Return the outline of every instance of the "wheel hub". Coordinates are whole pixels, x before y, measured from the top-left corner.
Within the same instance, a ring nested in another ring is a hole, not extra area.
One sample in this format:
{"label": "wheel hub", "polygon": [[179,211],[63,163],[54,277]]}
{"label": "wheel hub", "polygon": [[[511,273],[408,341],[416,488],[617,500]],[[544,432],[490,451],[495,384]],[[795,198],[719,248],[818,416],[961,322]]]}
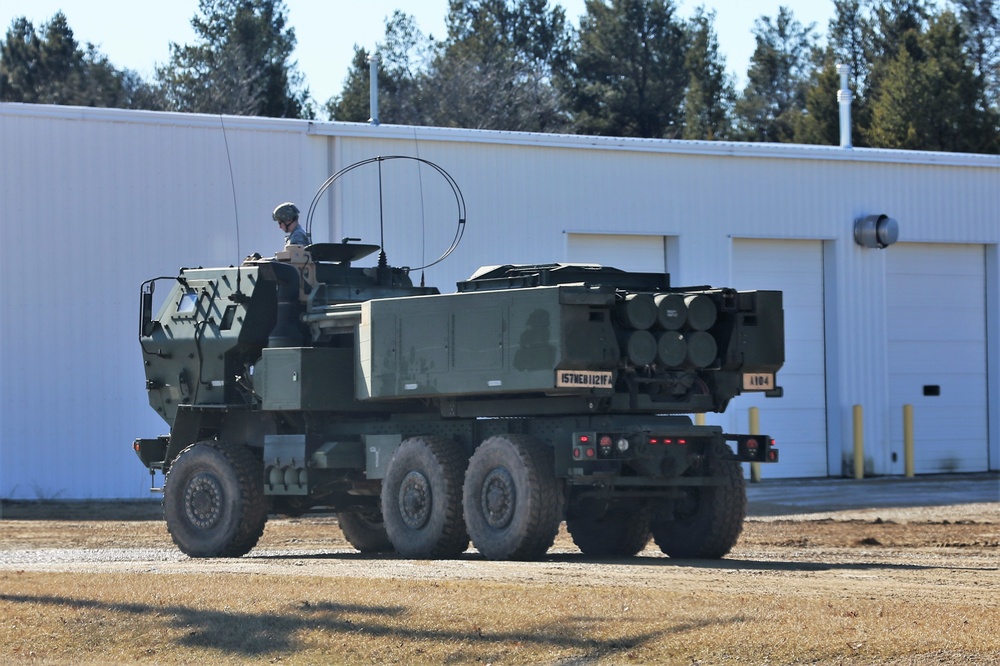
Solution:
{"label": "wheel hub", "polygon": [[185,489],[184,502],[185,513],[189,521],[196,527],[200,529],[209,529],[213,527],[220,521],[222,513],[222,501],[223,493],[221,485],[215,476],[204,472],[193,477]]}
{"label": "wheel hub", "polygon": [[428,479],[420,472],[415,470],[410,472],[404,477],[400,486],[398,506],[402,520],[409,528],[416,530],[425,526],[429,520],[431,511],[431,487]]}
{"label": "wheel hub", "polygon": [[516,490],[514,482],[507,469],[501,467],[491,470],[486,476],[483,483],[481,495],[481,507],[487,523],[494,529],[502,529],[508,526],[512,520],[516,503]]}
{"label": "wheel hub", "polygon": [[674,519],[680,521],[691,520],[697,513],[700,505],[699,496],[699,489],[690,488],[686,488],[681,498],[676,502],[674,515]]}

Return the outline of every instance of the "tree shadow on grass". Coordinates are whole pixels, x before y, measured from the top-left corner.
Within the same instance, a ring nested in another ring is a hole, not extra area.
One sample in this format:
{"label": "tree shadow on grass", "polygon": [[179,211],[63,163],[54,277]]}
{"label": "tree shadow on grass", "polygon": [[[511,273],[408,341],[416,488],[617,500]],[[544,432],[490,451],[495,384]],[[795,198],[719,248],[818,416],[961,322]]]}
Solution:
{"label": "tree shadow on grass", "polygon": [[[300,631],[322,631],[326,642],[354,638],[388,638],[394,642],[423,641],[453,644],[455,652],[447,660],[462,662],[483,657],[483,653],[513,645],[531,646],[575,651],[573,661],[595,659],[624,650],[631,650],[668,635],[676,635],[712,626],[748,622],[747,617],[737,616],[674,624],[657,631],[628,634],[626,623],[617,637],[595,638],[577,630],[580,625],[603,626],[608,618],[573,615],[556,620],[546,619],[543,625],[525,631],[494,631],[479,626],[467,631],[446,628],[426,629],[405,626],[405,620],[411,609],[401,605],[371,605],[299,602],[285,612],[252,613],[204,609],[181,605],[166,606],[143,603],[116,603],[54,595],[0,594],[0,601],[12,604],[28,604],[87,610],[109,614],[134,625],[138,622],[162,622],[169,631],[151,632],[160,635],[175,635],[174,647],[216,650],[238,658],[288,653],[305,648],[295,638]],[[159,653],[171,649],[169,644],[155,646]]]}

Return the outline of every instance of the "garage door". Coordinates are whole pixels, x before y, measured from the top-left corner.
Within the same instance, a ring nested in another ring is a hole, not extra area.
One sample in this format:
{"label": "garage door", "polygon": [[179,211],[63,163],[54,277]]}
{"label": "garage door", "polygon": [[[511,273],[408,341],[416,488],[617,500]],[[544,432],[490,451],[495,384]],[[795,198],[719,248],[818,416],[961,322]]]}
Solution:
{"label": "garage door", "polygon": [[595,263],[628,271],[651,272],[664,272],[666,268],[665,238],[659,235],[630,235],[569,233],[567,237],[567,261],[579,263]]}
{"label": "garage door", "polygon": [[821,241],[769,240],[736,240],[733,249],[733,287],[742,290],[779,290],[783,292],[785,319],[786,361],[778,376],[778,383],[784,390],[783,398],[766,398],[761,394],[744,394],[733,400],[728,411],[726,427],[738,432],[747,432],[749,407],[756,406],[760,411],[761,430],[775,439],[779,447],[780,463],[761,467],[765,479],[828,476],[827,449],[823,264],[823,247]]}
{"label": "garage door", "polygon": [[890,432],[893,473],[903,473],[902,405],[914,405],[915,445],[915,470],[917,474],[963,471],[985,471],[988,467],[986,286],[985,249],[980,245],[901,244],[886,249],[887,273],[887,311],[890,408]]}

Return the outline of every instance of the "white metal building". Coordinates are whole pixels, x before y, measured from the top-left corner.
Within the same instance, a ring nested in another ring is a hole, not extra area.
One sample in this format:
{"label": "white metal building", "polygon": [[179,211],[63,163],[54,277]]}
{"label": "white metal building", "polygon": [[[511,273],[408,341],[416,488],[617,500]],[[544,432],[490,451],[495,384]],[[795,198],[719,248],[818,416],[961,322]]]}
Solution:
{"label": "white metal building", "polygon": [[[1000,156],[990,156],[780,145],[642,140],[207,116],[12,104],[0,105],[0,498],[127,498],[148,496],[149,477],[130,449],[134,437],[162,434],[167,427],[147,405],[137,336],[139,283],[153,276],[174,275],[179,266],[232,264],[254,251],[270,255],[283,241],[269,213],[279,201],[295,200],[304,211],[327,176],[363,158],[397,154],[418,156],[444,167],[460,184],[468,209],[467,232],[455,255],[426,272],[426,282],[447,292],[482,264],[585,261],[639,270],[669,270],[674,285],[708,285],[785,291],[787,362],[779,377],[785,398],[741,397],[713,421],[746,432],[748,407],[760,406],[762,430],[777,438],[783,462],[763,469],[767,477],[840,476],[851,455],[852,406],[863,405],[866,469],[873,474],[902,474],[902,404],[915,408],[916,473],[998,470],[1000,461]],[[398,160],[383,164],[385,248],[394,265],[419,266],[437,257],[454,235],[457,213],[451,190],[433,170]],[[379,242],[377,171],[349,173],[320,202],[311,226],[316,242],[352,236]],[[882,250],[860,247],[853,238],[856,218],[883,213],[899,221],[900,242]]]}

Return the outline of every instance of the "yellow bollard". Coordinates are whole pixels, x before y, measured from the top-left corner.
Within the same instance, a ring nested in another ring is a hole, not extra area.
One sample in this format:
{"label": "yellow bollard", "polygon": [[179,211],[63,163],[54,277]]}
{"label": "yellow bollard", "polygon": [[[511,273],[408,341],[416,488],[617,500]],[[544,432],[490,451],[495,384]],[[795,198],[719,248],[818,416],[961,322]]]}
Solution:
{"label": "yellow bollard", "polygon": [[696,413],[695,416],[695,425],[700,426],[704,426],[706,418],[704,413]]}
{"label": "yellow bollard", "polygon": [[914,437],[913,414],[913,406],[906,403],[903,407],[903,418],[904,458],[905,476],[911,478],[915,476],[914,455]]}
{"label": "yellow bollard", "polygon": [[853,405],[853,451],[854,457],[853,466],[855,479],[864,479],[864,452],[863,429],[863,411],[861,405]]}
{"label": "yellow bollard", "polygon": [[[759,407],[750,407],[748,411],[749,419],[749,434],[755,435],[760,434],[759,417]],[[758,483],[761,479],[761,470],[760,463],[752,463],[750,465],[750,479],[751,483]]]}

